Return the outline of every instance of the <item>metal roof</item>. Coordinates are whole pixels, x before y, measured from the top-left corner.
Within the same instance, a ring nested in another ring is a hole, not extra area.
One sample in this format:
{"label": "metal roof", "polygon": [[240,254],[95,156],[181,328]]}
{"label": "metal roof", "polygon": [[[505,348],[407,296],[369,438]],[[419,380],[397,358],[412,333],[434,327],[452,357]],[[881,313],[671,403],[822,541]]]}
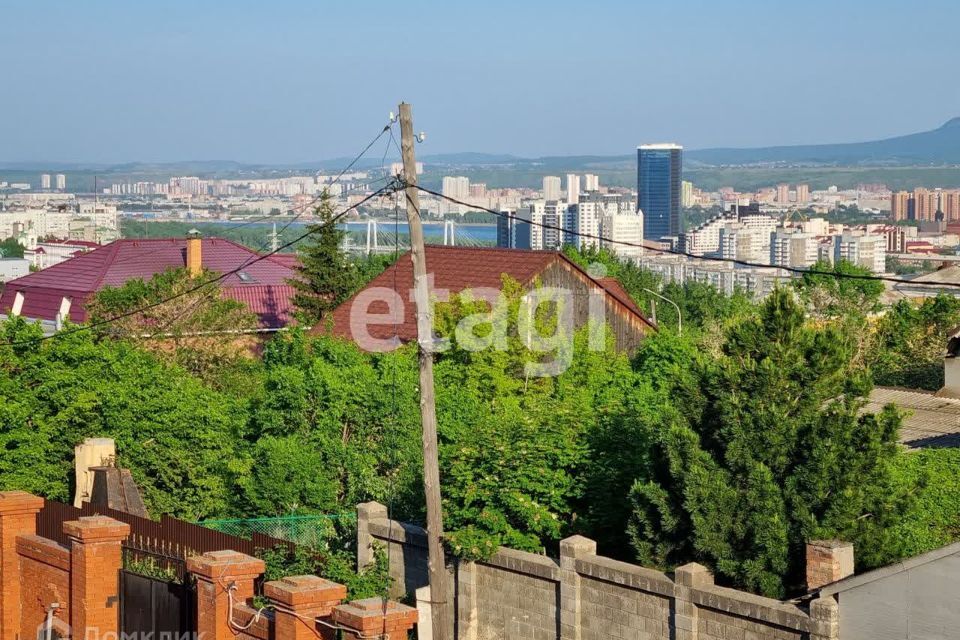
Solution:
{"label": "metal roof", "polygon": [[960,542],[958,542],[873,570],[865,573],[852,576],[825,586],[817,592],[822,596],[833,595],[839,593],[874,582],[880,579],[950,556],[960,553]]}
{"label": "metal roof", "polygon": [[886,387],[876,387],[870,395],[864,411],[874,413],[880,411],[885,405],[894,404],[905,413],[900,433],[900,442],[910,448],[941,447],[960,447],[960,400],[936,396],[932,392]]}
{"label": "metal roof", "polygon": [[[35,319],[55,321],[63,298],[71,299],[70,318],[74,323],[87,320],[84,305],[95,292],[107,286],[120,286],[133,279],[148,279],[168,269],[186,267],[186,238],[169,238],[165,239],[125,239],[116,241],[37,272],[9,281],[0,298],[0,313],[8,313],[18,292],[23,293],[24,299],[21,316]],[[232,241],[219,238],[203,238],[201,242],[201,259],[203,268],[219,274],[232,273],[219,283],[224,295],[244,302],[258,315],[263,326],[276,326],[287,323],[291,319],[293,290],[287,281],[295,276],[295,271],[279,261],[263,259],[254,251]],[[244,276],[232,272],[241,268]]]}
{"label": "metal roof", "polygon": [[[500,290],[502,286],[502,276],[506,275],[527,286],[551,264],[559,261],[567,265],[587,282],[593,280],[581,267],[559,252],[510,249],[486,247],[459,247],[428,245],[425,248],[428,273],[432,276],[431,293],[439,299],[438,292],[459,293],[466,289],[486,288]],[[367,329],[372,337],[383,340],[396,337],[403,341],[414,341],[417,336],[415,306],[410,304],[403,305],[403,316],[390,320],[388,303],[381,298],[371,301],[364,299],[364,292],[381,288],[395,291],[404,302],[408,302],[413,286],[413,266],[409,251],[359,292],[336,308],[331,314],[332,328],[319,323],[314,329],[315,334],[331,330],[334,335],[351,338],[353,334],[351,325],[354,301],[359,298],[370,305],[366,312],[373,314],[384,314],[383,324],[371,324]],[[595,281],[623,313],[653,328],[653,324],[642,312],[616,278],[601,278]]]}

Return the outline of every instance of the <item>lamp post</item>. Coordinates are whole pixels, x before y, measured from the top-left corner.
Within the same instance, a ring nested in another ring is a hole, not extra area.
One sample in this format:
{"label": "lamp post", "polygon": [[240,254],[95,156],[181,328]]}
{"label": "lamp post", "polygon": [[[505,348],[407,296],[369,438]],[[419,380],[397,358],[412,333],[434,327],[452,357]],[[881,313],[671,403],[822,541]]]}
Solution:
{"label": "lamp post", "polygon": [[682,335],[682,316],[680,308],[675,302],[648,288],[643,288],[643,290],[670,304],[677,310],[678,316],[678,335]]}

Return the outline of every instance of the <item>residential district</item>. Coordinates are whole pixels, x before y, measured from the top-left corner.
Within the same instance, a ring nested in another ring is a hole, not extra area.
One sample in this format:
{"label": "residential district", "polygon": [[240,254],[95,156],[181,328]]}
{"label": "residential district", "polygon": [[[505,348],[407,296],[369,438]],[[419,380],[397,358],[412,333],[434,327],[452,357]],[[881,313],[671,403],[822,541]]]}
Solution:
{"label": "residential district", "polygon": [[[0,639],[195,637],[199,640],[416,637],[572,639],[781,640],[927,639],[960,637],[960,266],[960,191],[929,186],[907,192],[869,184],[850,190],[781,183],[744,194],[729,187],[706,193],[683,179],[683,149],[674,143],[638,146],[635,189],[604,185],[598,174],[545,175],[540,188],[490,188],[453,174],[420,193],[420,213],[444,226],[443,243],[427,244],[425,258],[447,352],[438,352],[436,374],[447,551],[447,593],[431,593],[420,479],[419,427],[413,259],[398,230],[406,196],[395,181],[403,167],[276,178],[170,177],[164,181],[99,182],[93,192],[71,193],[71,174],[40,174],[37,181],[0,184],[0,424]],[[574,294],[569,358],[559,327],[536,357],[524,305],[546,284]],[[512,310],[501,348],[472,349],[461,331],[482,290],[501,291]],[[148,228],[166,221],[222,230],[155,237]],[[296,230],[354,209],[345,226],[315,224],[297,245],[285,246]],[[263,238],[257,248],[227,236],[249,225]],[[548,376],[528,372],[543,360],[563,364]],[[593,340],[596,312],[610,333]]]}

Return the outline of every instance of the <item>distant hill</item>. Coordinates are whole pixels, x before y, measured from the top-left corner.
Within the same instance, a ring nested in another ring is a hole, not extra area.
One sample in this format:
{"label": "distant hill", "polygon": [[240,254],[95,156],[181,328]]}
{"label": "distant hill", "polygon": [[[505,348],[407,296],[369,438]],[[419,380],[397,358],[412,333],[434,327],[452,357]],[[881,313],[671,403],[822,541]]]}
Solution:
{"label": "distant hill", "polygon": [[930,131],[859,143],[783,146],[756,148],[718,148],[685,151],[684,158],[686,162],[708,165],[741,165],[783,163],[791,163],[841,165],[878,165],[953,164],[960,163],[960,118],[953,118],[940,127]]}

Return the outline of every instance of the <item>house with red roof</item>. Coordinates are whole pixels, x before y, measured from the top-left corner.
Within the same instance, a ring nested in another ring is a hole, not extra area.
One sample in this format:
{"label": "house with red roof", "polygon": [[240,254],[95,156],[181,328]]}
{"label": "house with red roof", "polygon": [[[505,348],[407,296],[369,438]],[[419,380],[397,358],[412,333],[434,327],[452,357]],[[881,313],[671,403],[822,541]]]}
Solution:
{"label": "house with red roof", "polygon": [[40,270],[60,263],[84,253],[100,248],[101,244],[89,241],[69,239],[65,240],[50,240],[36,243],[35,245],[24,250],[24,258],[29,260],[34,268]]}
{"label": "house with red roof", "polygon": [[[647,334],[656,329],[616,278],[595,278],[561,252],[490,248],[476,248],[427,245],[425,251],[432,299],[442,301],[449,295],[459,294],[465,290],[483,288],[501,290],[504,274],[530,290],[537,285],[561,288],[571,293],[573,322],[577,329],[587,323],[591,294],[603,301],[604,320],[612,330],[618,350],[632,353]],[[352,340],[363,348],[373,351],[385,350],[388,341],[410,342],[417,339],[416,308],[412,301],[413,265],[409,251],[364,288],[335,309],[327,322],[318,323],[312,330],[313,334],[326,333]],[[357,331],[357,320],[364,318],[362,330]]]}
{"label": "house with red roof", "polygon": [[120,286],[133,279],[147,280],[171,268],[187,268],[198,274],[204,269],[221,274],[230,274],[218,283],[224,296],[243,302],[258,318],[262,328],[279,328],[292,320],[294,288],[287,283],[296,273],[286,260],[264,257],[250,249],[232,241],[220,238],[189,237],[168,239],[121,239],[80,254],[40,271],[9,281],[0,296],[0,314],[18,316],[47,323],[57,323],[67,319],[77,324],[87,320],[86,304],[97,291],[108,286]]}

